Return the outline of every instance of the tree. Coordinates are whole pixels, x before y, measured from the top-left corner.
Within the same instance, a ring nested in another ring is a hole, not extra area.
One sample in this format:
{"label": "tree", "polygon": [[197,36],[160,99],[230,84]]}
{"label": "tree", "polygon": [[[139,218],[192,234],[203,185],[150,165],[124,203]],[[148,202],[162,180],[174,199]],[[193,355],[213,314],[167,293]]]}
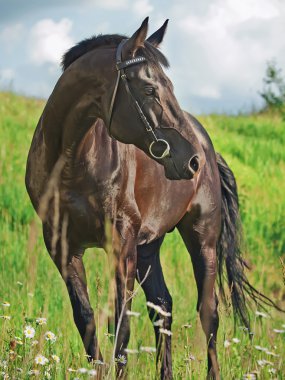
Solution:
{"label": "tree", "polygon": [[259,93],[265,101],[265,110],[276,111],[280,113],[285,117],[285,80],[282,75],[282,69],[278,68],[275,60],[270,60],[272,61],[267,62],[267,66],[265,76],[263,79],[263,91]]}

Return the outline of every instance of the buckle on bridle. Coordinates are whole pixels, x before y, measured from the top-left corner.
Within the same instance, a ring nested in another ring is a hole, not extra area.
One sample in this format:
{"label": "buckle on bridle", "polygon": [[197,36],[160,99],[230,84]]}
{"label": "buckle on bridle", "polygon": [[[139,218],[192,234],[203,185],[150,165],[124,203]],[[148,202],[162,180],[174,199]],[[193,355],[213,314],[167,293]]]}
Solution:
{"label": "buckle on bridle", "polygon": [[[169,144],[166,140],[162,139],[157,139],[157,140],[152,142],[149,147],[149,152],[152,157],[156,159],[162,159],[170,156],[170,148]],[[156,143],[163,143],[166,147],[162,154],[159,156],[155,155],[152,150],[154,146],[154,144],[158,144]]]}

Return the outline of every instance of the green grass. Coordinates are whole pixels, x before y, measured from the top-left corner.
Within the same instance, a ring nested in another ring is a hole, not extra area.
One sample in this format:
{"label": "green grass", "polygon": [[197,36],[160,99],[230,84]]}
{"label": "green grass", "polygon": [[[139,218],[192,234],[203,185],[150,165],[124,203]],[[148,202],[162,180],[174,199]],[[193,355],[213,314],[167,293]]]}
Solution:
{"label": "green grass", "polygon": [[[44,106],[44,102],[20,97],[10,93],[0,93],[0,247],[1,251],[0,274],[0,315],[12,316],[10,320],[0,319],[0,373],[10,373],[10,378],[21,379],[31,378],[27,371],[41,368],[33,362],[36,355],[41,352],[50,359],[53,353],[60,357],[60,363],[47,365],[51,378],[88,378],[89,375],[76,372],[68,372],[68,367],[76,370],[82,367],[92,369],[87,362],[79,335],[74,325],[69,300],[65,286],[46,251],[42,240],[40,223],[32,208],[24,186],[25,163],[29,146],[35,126]],[[284,194],[285,162],[285,124],[277,117],[262,115],[239,116],[235,117],[211,115],[200,119],[209,132],[216,148],[224,157],[234,172],[238,183],[245,240],[245,256],[254,269],[247,274],[252,283],[267,295],[284,306],[285,293],[280,258],[285,258],[285,198]],[[166,281],[173,298],[173,362],[175,379],[201,379],[206,377],[206,347],[205,340],[196,311],[197,294],[189,257],[177,233],[167,235],[161,254]],[[254,343],[249,342],[246,333],[239,328],[234,332],[232,318],[224,306],[220,304],[220,323],[218,348],[221,371],[224,379],[242,379],[246,373],[258,371],[260,379],[282,379],[285,375],[285,366],[282,360],[285,356],[285,334],[277,334],[273,329],[285,329],[285,315],[272,311],[272,318],[264,320],[263,324],[253,315]],[[102,250],[89,249],[84,256],[92,304],[95,311],[101,347],[106,362],[110,361],[113,345],[107,334],[107,309],[109,276],[107,258]],[[147,315],[144,296],[140,290],[133,303],[133,310],[140,312],[142,317],[132,319],[132,332],[129,348],[136,348],[140,345],[154,346],[152,327]],[[129,357],[129,379],[153,379],[155,372],[154,355],[143,353]],[[24,338],[23,331],[26,324],[32,325],[36,330],[37,345],[32,346],[30,340]],[[49,329],[57,335],[57,341],[51,344],[44,340],[43,334]],[[225,339],[230,340],[234,337],[240,338],[240,343],[233,343],[225,350],[223,343]],[[280,356],[272,356],[256,349],[254,345],[265,347]],[[47,318],[47,325],[37,326],[34,319],[41,316]],[[260,359],[268,359],[273,364],[262,367],[256,362]],[[23,344],[13,344],[14,336],[23,338]],[[187,330],[181,326],[189,322],[193,327]],[[49,378],[42,368],[40,378]],[[273,376],[267,371],[271,368],[277,369]],[[1,306],[3,301],[10,302],[10,307]]]}

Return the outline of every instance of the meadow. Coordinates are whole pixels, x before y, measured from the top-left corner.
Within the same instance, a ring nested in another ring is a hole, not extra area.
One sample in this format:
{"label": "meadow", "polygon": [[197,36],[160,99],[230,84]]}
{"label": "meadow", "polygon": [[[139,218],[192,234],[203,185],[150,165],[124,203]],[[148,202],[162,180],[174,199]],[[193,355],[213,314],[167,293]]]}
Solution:
{"label": "meadow", "polygon": [[[0,250],[1,254],[0,271],[0,379],[27,379],[33,377],[43,379],[79,379],[96,378],[94,368],[87,361],[79,334],[74,325],[71,308],[65,286],[45,249],[41,233],[41,224],[30,203],[24,184],[26,158],[34,129],[44,106],[44,101],[26,98],[10,93],[0,93]],[[213,115],[198,117],[209,133],[217,151],[221,153],[235,174],[239,190],[244,236],[244,255],[251,268],[247,273],[252,284],[284,308],[285,304],[285,273],[285,201],[284,189],[285,169],[285,123],[279,116],[266,114],[235,116]],[[285,379],[285,314],[269,309],[270,315],[252,307],[252,322],[253,340],[249,340],[247,332],[239,325],[234,329],[233,318],[229,308],[219,303],[220,325],[218,340],[218,354],[223,379]],[[173,298],[173,359],[174,379],[202,379],[206,377],[206,343],[196,311],[197,294],[190,259],[178,234],[174,232],[168,235],[163,245],[161,258],[167,285]],[[100,345],[105,361],[106,378],[112,378],[112,369],[108,370],[113,348],[112,339],[107,332],[109,272],[106,254],[100,249],[88,249],[83,260],[86,264],[91,302],[95,312]],[[155,353],[140,347],[154,347],[155,343],[151,323],[148,318],[143,292],[140,288],[133,302],[133,310],[140,313],[140,317],[132,317],[130,348],[140,352],[129,356],[129,379],[155,379]]]}

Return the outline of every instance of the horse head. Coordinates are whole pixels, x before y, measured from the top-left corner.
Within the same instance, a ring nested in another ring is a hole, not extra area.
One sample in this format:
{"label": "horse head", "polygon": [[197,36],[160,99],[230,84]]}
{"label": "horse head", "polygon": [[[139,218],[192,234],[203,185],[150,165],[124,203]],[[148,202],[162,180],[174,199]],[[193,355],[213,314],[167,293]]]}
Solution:
{"label": "horse head", "polygon": [[108,84],[113,89],[109,97],[105,97],[106,106],[101,107],[106,110],[103,118],[111,136],[121,142],[134,145],[145,152],[148,156],[164,166],[165,174],[168,179],[190,179],[198,174],[205,161],[204,152],[192,128],[180,107],[174,93],[173,86],[170,80],[163,71],[163,67],[168,67],[168,61],[158,48],[163,39],[166,31],[168,20],[153,34],[147,40],[148,18],[146,18],[136,32],[128,39],[123,39],[116,50],[115,59],[117,74],[116,79],[112,76],[112,82]]}

